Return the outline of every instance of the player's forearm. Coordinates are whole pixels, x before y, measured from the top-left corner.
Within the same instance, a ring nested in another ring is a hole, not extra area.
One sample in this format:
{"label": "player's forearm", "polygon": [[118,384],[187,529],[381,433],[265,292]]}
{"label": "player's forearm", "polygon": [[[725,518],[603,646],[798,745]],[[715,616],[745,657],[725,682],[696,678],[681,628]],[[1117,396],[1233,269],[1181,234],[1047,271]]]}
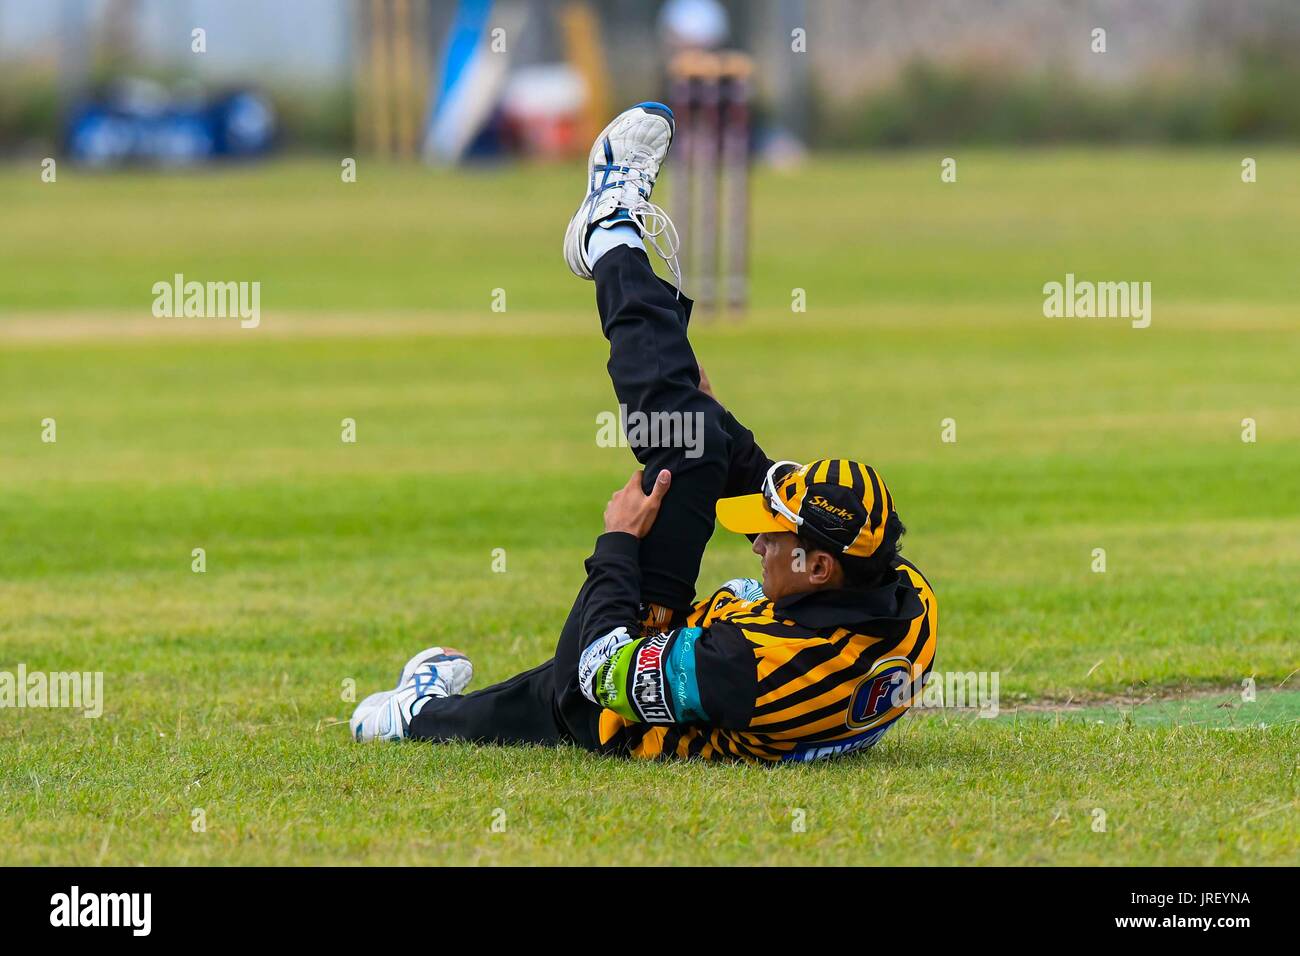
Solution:
{"label": "player's forearm", "polygon": [[586,561],[588,576],[580,612],[582,641],[584,648],[597,639],[621,627],[633,628],[637,625],[640,595],[639,539],[627,532],[613,531],[599,535],[593,554]]}
{"label": "player's forearm", "polygon": [[584,587],[580,611],[580,647],[577,677],[583,694],[594,702],[598,702],[595,690],[598,672],[623,648],[633,642],[639,603],[640,575],[638,558],[640,541],[635,535],[620,531],[608,531],[598,538],[594,552],[586,563],[588,578]]}

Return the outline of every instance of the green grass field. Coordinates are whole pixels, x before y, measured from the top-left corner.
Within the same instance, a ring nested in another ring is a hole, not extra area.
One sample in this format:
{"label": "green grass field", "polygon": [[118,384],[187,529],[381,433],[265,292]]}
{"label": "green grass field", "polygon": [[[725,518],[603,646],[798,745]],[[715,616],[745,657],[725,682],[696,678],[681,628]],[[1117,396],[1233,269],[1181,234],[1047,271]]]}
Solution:
{"label": "green grass field", "polygon": [[[357,184],[341,184],[336,163],[301,161],[213,175],[89,175],[61,166],[57,183],[41,184],[36,163],[0,171],[0,671],[104,671],[105,715],[94,720],[66,710],[0,709],[0,863],[194,863],[1275,864],[1300,862],[1300,373],[1300,151],[1258,150],[1259,182],[1241,184],[1239,152],[975,152],[960,155],[958,183],[941,185],[937,155],[831,158],[755,181],[754,309],[746,322],[697,320],[692,337],[720,397],[780,457],[849,456],[871,460],[888,478],[909,531],[905,552],[927,572],[941,600],[939,671],[999,671],[1002,716],[936,710],[908,716],[871,753],[838,763],[778,768],[626,763],[571,751],[350,744],[346,681],[361,695],[387,685],[408,654],[436,639],[470,651],[481,687],[547,657],[577,587],[608,496],[634,467],[630,451],[596,447],[596,414],[613,406],[590,286],[567,275],[559,244],[583,177],[575,168],[454,173],[361,166]],[[151,286],[180,272],[190,279],[261,281],[261,327],[242,330],[235,319],[153,319]],[[1044,319],[1041,287],[1071,271],[1082,279],[1151,281],[1152,327],[1117,319]],[[706,557],[701,588],[757,567],[745,541],[719,533]],[[340,441],[341,419],[356,419],[358,442]],[[41,442],[44,418],[57,420],[57,443]],[[191,572],[191,549],[202,547],[208,570]],[[1242,442],[1242,419],[1255,419],[1258,441]],[[1246,677],[1260,690],[1252,704],[1237,693]],[[791,312],[792,289],[806,294],[807,312]],[[1092,572],[1095,548],[1106,549],[1106,573]],[[958,441],[939,440],[951,417]]]}

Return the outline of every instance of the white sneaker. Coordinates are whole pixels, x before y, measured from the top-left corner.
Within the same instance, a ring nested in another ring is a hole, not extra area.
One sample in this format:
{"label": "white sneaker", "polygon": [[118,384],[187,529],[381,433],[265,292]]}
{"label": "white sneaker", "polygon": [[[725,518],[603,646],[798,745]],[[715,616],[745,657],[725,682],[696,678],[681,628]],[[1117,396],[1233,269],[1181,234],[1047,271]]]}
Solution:
{"label": "white sneaker", "polygon": [[395,689],[371,694],[358,704],[350,720],[351,731],[356,742],[405,739],[409,734],[409,725],[413,715],[418,713],[423,701],[436,697],[446,697],[461,693],[472,679],[472,664],[464,654],[451,648],[430,647],[413,656],[402,670]]}
{"label": "white sneaker", "polygon": [[592,279],[591,264],[587,256],[587,241],[593,228],[609,228],[624,223],[633,225],[668,265],[680,289],[681,273],[677,259],[678,241],[676,230],[667,214],[649,200],[662,164],[671,145],[675,127],[672,111],[661,103],[645,102],[628,109],[615,118],[596,139],[589,156],[587,193],[566,229],[563,254],[570,268],[579,278]]}

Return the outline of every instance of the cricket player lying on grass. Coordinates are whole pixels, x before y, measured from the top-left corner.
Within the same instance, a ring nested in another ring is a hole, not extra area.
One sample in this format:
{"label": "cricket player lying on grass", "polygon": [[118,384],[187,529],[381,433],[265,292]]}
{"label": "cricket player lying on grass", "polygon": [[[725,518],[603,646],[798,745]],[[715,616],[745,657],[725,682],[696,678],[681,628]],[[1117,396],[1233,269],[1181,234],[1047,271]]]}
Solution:
{"label": "cricket player lying on grass", "polygon": [[[643,244],[648,239],[678,277],[673,225],[648,199],[674,133],[673,113],[662,104],[642,103],[618,116],[595,141],[589,164],[588,193],[571,222],[565,240],[565,259],[578,276],[595,281],[598,309],[610,348],[608,367],[618,400],[632,413],[693,415],[703,422],[703,442],[693,448],[636,447],[642,468],[609,502],[583,584],[551,660],[496,686],[462,695],[473,674],[468,657],[450,648],[432,647],[410,658],[394,690],[370,695],[350,718],[356,741],[408,738],[507,744],[577,745],[590,750],[646,758],[669,756],[756,761],[811,760],[869,748],[904,713],[933,661],[937,636],[937,600],[923,575],[896,552],[903,528],[883,479],[867,464],[828,458],[804,465],[769,460],[746,429],[714,399],[686,335],[692,303],[654,273]],[[702,555],[717,515],[724,528],[753,537],[753,550],[762,560],[762,581],[733,579],[700,603],[692,603]]]}

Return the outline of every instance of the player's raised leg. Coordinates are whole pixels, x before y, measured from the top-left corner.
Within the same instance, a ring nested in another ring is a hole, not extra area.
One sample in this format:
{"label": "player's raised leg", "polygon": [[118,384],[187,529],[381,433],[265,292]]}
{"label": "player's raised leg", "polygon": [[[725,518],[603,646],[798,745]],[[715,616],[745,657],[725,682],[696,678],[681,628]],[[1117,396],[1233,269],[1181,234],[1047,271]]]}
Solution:
{"label": "player's raised leg", "polygon": [[[702,555],[713,529],[715,501],[724,493],[729,468],[731,435],[723,425],[724,409],[700,389],[699,367],[686,333],[692,302],[653,272],[646,251],[647,243],[665,259],[676,278],[676,232],[666,214],[649,200],[671,144],[674,127],[671,111],[661,104],[642,103],[617,116],[593,143],[587,170],[587,193],[566,230],[565,257],[576,276],[594,279],[603,331],[611,344],[608,368],[634,453],[644,468],[644,488],[648,492],[661,469],[673,472],[673,485],[654,528],[641,546],[643,600],[671,613],[690,606]],[[637,435],[636,424],[648,426]]]}

